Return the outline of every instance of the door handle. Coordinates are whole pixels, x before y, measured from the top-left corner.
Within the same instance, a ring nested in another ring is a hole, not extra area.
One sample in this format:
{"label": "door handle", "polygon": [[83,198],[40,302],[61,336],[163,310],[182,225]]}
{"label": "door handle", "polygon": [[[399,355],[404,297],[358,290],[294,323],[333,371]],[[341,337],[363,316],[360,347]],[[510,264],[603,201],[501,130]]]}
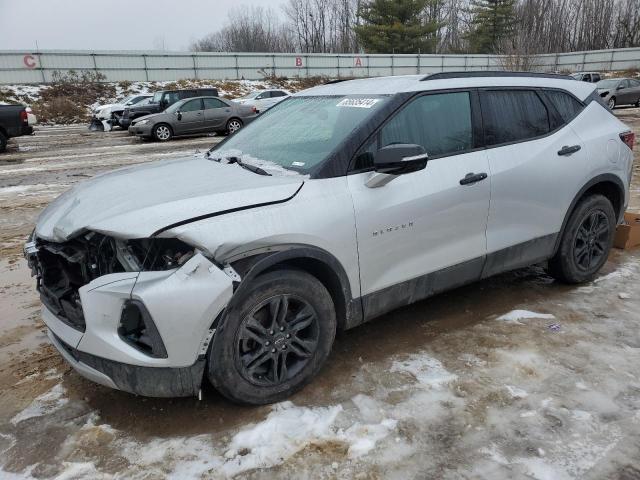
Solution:
{"label": "door handle", "polygon": [[481,172],[483,173],[470,173],[466,174],[464,178],[463,178],[459,181],[460,185],[467,185],[476,183],[481,181],[487,178],[488,177],[487,173]]}
{"label": "door handle", "polygon": [[579,151],[582,147],[579,145],[576,145],[572,146],[563,146],[562,149],[557,152],[559,156],[568,156],[574,153]]}

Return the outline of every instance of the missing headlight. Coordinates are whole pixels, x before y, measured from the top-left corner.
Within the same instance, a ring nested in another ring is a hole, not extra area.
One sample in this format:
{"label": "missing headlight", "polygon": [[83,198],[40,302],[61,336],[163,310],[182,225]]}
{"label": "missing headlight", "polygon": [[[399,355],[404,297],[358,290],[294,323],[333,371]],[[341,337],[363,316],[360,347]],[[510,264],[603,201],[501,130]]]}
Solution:
{"label": "missing headlight", "polygon": [[179,240],[175,239],[153,238],[155,239],[142,239],[129,241],[128,243],[130,250],[140,262],[143,271],[157,271],[168,270],[179,267],[188,261],[195,253],[195,248]]}

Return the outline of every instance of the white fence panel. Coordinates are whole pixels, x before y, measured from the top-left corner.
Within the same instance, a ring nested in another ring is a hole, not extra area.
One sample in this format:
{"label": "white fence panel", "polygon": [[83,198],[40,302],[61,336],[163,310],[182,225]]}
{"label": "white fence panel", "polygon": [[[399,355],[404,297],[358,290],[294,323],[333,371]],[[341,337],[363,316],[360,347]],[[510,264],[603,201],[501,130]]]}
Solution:
{"label": "white fence panel", "polygon": [[[50,82],[55,71],[66,72],[70,70],[99,72],[105,75],[107,81],[165,81],[192,78],[219,80],[230,79],[261,79],[265,74],[290,77],[322,76],[333,77],[358,77],[460,71],[501,70],[506,62],[500,56],[486,55],[383,55],[351,54],[288,54],[131,51],[66,51],[53,50],[40,52],[18,51],[0,51],[0,84]],[[607,71],[640,68],[640,48],[621,49],[539,55],[529,59],[534,70],[543,72],[560,71],[590,70]]]}

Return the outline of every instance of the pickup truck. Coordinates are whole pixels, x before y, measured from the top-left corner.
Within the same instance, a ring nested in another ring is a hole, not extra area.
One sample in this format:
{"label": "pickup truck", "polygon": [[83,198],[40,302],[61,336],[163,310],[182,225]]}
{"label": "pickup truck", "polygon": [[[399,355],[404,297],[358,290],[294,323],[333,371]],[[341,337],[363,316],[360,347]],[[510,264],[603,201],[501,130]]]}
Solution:
{"label": "pickup truck", "polygon": [[35,116],[31,115],[31,120],[29,116],[30,109],[22,105],[0,105],[0,153],[6,149],[7,143],[9,138],[25,135],[29,135],[33,133],[33,128],[31,125],[35,123]]}
{"label": "pickup truck", "polygon": [[141,106],[134,105],[125,109],[119,121],[120,126],[124,129],[128,129],[132,121],[142,116],[158,113],[163,111],[170,106],[180,100],[188,98],[204,96],[218,96],[218,90],[215,88],[198,88],[200,89],[168,90],[155,92],[154,95],[149,103]]}

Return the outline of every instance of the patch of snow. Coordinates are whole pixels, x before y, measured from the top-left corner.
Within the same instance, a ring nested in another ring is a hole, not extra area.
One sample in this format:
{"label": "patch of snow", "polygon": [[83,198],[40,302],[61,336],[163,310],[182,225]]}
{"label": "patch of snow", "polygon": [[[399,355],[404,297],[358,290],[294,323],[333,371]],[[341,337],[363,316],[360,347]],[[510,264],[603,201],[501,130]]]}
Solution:
{"label": "patch of snow", "polygon": [[27,419],[42,416],[51,413],[59,409],[67,403],[68,399],[64,396],[66,392],[62,384],[57,384],[50,390],[34,399],[31,404],[12,418],[11,422],[14,426]]}
{"label": "patch of snow", "polygon": [[338,434],[337,438],[349,444],[348,455],[351,458],[357,458],[365,455],[375,448],[377,442],[388,436],[390,432],[396,429],[397,421],[392,419],[385,419],[377,424],[355,424],[345,431]]}
{"label": "patch of snow", "polygon": [[414,376],[419,384],[426,387],[438,388],[457,379],[458,376],[446,370],[440,361],[426,354],[412,354],[407,359],[393,362],[390,371],[395,372],[408,373]]}
{"label": "patch of snow", "polygon": [[238,432],[231,441],[228,449],[224,456],[227,460],[222,468],[225,473],[231,475],[257,468],[266,468],[271,467],[290,457],[313,442],[325,441],[333,437],[332,427],[339,413],[344,409],[340,406],[310,408],[302,407],[296,407],[292,402],[283,402],[274,406],[273,410],[266,419],[250,428]]}
{"label": "patch of snow", "polygon": [[519,399],[526,398],[529,394],[524,390],[517,387],[511,386],[509,385],[505,385],[505,387],[508,392],[511,396],[511,397],[515,399]]}
{"label": "patch of snow", "polygon": [[509,323],[514,323],[520,325],[525,325],[519,320],[536,319],[553,319],[557,318],[554,315],[550,314],[537,313],[535,312],[524,310],[514,310],[497,318],[497,320]]}

